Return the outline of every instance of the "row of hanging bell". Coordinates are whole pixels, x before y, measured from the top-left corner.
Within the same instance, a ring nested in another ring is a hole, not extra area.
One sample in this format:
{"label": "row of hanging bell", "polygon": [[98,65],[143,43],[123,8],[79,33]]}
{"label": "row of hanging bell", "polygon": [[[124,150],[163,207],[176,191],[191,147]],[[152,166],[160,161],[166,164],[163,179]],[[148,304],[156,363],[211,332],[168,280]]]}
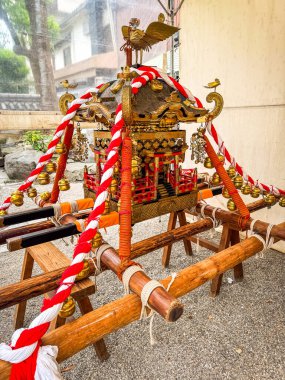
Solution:
{"label": "row of hanging bell", "polygon": [[[206,157],[204,161],[204,167],[210,169],[214,168],[214,166],[211,159],[209,158],[211,157]],[[225,162],[225,158],[221,153],[217,153],[217,155],[220,161],[223,163]]]}

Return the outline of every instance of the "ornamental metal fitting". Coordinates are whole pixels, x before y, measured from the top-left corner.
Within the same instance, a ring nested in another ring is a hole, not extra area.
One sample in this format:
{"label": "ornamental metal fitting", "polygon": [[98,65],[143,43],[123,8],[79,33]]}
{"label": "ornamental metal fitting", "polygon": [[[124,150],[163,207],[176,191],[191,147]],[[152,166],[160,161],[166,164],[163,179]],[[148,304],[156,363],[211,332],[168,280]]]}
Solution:
{"label": "ornamental metal fitting", "polygon": [[194,160],[195,164],[202,163],[204,162],[206,155],[205,147],[206,143],[204,139],[205,129],[206,128],[200,127],[199,127],[196,133],[192,134],[190,146],[191,154],[191,160]]}

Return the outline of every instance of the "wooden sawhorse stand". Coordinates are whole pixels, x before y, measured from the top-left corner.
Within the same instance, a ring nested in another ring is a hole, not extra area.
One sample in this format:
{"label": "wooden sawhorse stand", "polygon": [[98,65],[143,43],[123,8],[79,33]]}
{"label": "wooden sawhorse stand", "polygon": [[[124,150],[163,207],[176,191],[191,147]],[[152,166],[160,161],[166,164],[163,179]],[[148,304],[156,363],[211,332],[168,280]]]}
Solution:
{"label": "wooden sawhorse stand", "polygon": [[[62,252],[51,243],[44,243],[39,245],[33,246],[26,249],[22,268],[21,281],[30,278],[32,274],[33,266],[35,261],[45,273],[61,268],[65,267],[70,265],[70,259],[66,257],[64,253]],[[86,278],[74,284],[72,288],[71,295],[77,303],[80,309],[82,315],[86,314],[94,310],[90,301],[89,296],[95,293],[95,284],[88,278]],[[27,301],[23,301],[16,306],[16,310],[14,324],[16,329],[23,327]],[[104,340],[102,339],[93,344],[98,358],[102,361],[108,359],[109,355]],[[58,315],[52,323],[50,328],[53,329],[65,324],[66,320]],[[45,294],[45,297],[50,297],[52,294]]]}
{"label": "wooden sawhorse stand", "polygon": [[[169,218],[167,231],[169,231],[176,228],[177,218],[179,219],[180,226],[183,226],[187,224],[186,216],[184,211],[178,211],[176,212],[171,212]],[[172,243],[163,248],[162,265],[166,269],[169,265],[172,247]],[[190,256],[193,255],[191,243],[190,239],[184,238],[183,241],[185,249],[186,255]]]}
{"label": "wooden sawhorse stand", "polygon": [[[230,229],[228,224],[224,224],[221,239],[219,245],[210,241],[205,239],[199,238],[199,244],[204,247],[210,250],[215,252],[219,252],[227,248],[232,245],[236,244],[240,242],[239,231],[234,230]],[[173,230],[176,226],[177,218],[179,219],[180,226],[184,226],[188,223],[185,215],[185,211],[171,212],[170,214],[167,231]],[[213,298],[219,294],[222,282],[223,273],[212,280],[210,293]],[[172,247],[172,243],[163,248],[162,262],[162,266],[166,269],[169,265]],[[183,239],[185,250],[187,255],[193,255],[191,241],[197,244],[198,240],[196,236],[192,236]],[[233,268],[235,281],[239,282],[243,280],[243,267],[242,262]]]}

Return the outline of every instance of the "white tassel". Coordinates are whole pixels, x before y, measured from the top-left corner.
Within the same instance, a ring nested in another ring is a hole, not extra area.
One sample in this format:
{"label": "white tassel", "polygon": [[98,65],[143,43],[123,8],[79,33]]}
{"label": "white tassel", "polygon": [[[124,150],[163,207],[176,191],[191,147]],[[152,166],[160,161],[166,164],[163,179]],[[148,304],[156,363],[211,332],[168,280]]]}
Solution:
{"label": "white tassel", "polygon": [[37,359],[37,363],[35,375],[35,380],[64,380],[60,372],[59,366],[56,359],[58,352],[58,346],[52,346],[48,345],[46,346],[41,346],[39,349]]}

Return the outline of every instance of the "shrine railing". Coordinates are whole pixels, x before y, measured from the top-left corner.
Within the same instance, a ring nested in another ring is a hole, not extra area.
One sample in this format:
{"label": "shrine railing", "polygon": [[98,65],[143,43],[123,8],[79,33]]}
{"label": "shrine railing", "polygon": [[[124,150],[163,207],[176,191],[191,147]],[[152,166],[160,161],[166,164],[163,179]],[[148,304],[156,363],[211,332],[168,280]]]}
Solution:
{"label": "shrine railing", "polygon": [[85,172],[84,173],[84,183],[87,188],[92,191],[96,193],[98,189],[98,184],[96,180],[96,176],[97,175]]}
{"label": "shrine railing", "polygon": [[169,180],[170,183],[173,188],[173,189],[177,190],[176,193],[186,193],[192,191],[197,185],[197,173],[196,169],[180,169],[178,178],[178,182],[176,179],[176,176],[174,171],[170,171]]}

